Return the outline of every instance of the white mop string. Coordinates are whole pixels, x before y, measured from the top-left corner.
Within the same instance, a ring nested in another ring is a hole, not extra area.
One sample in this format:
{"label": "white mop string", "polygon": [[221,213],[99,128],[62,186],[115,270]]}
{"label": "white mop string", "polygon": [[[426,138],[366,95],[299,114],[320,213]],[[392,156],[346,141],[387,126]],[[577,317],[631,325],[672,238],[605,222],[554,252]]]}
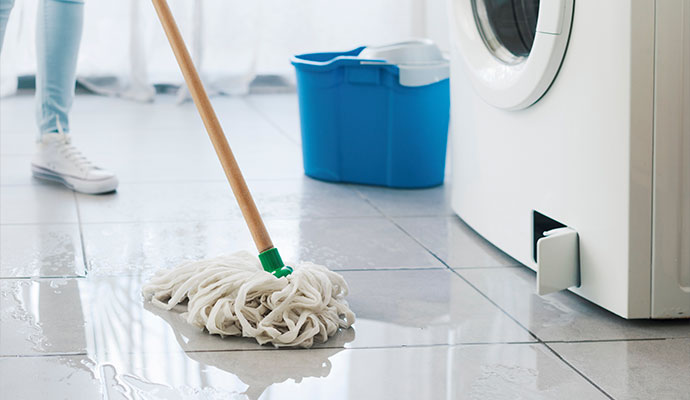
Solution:
{"label": "white mop string", "polygon": [[314,342],[324,342],[341,328],[349,328],[356,318],[345,299],[349,289],[342,276],[320,265],[305,263],[296,266],[292,274],[283,278],[277,278],[263,270],[258,259],[246,251],[230,255],[206,260],[185,263],[174,269],[160,271],[143,289],[143,295],[156,306],[168,310],[186,302],[187,311],[184,315],[188,323],[222,336],[237,336],[254,337],[259,344],[270,343],[277,347],[288,346],[311,347]]}

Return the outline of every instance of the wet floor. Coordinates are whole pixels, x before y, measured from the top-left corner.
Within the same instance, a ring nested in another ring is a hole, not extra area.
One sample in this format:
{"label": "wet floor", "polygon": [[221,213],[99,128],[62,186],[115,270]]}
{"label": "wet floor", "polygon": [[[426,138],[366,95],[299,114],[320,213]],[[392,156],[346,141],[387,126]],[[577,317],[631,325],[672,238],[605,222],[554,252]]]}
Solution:
{"label": "wet floor", "polygon": [[211,336],[187,324],[177,311],[162,311],[141,300],[140,287],[157,269],[174,267],[181,262],[254,248],[193,105],[176,105],[172,97],[161,96],[150,105],[85,95],[76,98],[72,124],[74,141],[90,158],[120,174],[121,186],[116,194],[97,196],[78,195],[59,186],[32,180],[29,171],[34,128],[32,99],[28,95],[0,99],[0,392],[16,399],[289,399],[293,398],[338,399],[646,399],[651,398],[690,399],[690,321],[626,321],[570,293],[536,296],[534,273],[484,241],[450,211],[450,186],[413,191],[325,183],[303,177],[296,95],[276,94],[212,100],[274,240],[286,260],[313,261],[340,272],[351,286],[349,301],[358,318],[354,326],[311,350],[275,350],[248,339]]}

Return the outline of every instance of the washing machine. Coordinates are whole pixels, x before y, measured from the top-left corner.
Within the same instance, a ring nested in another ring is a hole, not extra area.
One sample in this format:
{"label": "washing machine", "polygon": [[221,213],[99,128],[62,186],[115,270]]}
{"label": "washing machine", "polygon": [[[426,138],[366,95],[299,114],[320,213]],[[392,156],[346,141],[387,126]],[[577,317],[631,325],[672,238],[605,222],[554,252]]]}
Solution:
{"label": "washing machine", "polygon": [[455,212],[480,235],[526,266],[536,271],[537,292],[543,295],[562,290],[571,291],[624,318],[687,318],[690,314],[690,0],[449,0],[451,47],[451,124],[452,206]]}

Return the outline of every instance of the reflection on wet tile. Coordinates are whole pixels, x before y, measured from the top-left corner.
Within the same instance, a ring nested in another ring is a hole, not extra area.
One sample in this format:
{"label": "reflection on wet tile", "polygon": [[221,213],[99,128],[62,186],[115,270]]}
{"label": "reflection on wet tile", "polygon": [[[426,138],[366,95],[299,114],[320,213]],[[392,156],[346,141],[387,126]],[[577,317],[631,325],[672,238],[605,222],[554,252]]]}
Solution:
{"label": "reflection on wet tile", "polygon": [[0,224],[53,223],[74,223],[78,222],[74,196],[73,192],[65,189],[63,185],[52,184],[40,185],[3,187],[0,191]]}
{"label": "reflection on wet tile", "polygon": [[[3,393],[8,394],[7,398],[18,399],[101,399],[101,384],[92,371],[94,364],[88,357],[81,355],[79,356],[40,357],[22,357],[0,358],[0,387]],[[116,396],[110,399],[118,399]]]}
{"label": "reflection on wet tile", "polygon": [[[11,378],[8,383],[15,393],[32,395],[39,388],[44,393],[67,393],[77,398],[85,398],[94,393],[97,379],[106,398],[125,399],[144,398],[183,399],[284,399],[307,398],[350,399],[370,398],[375,399],[482,399],[515,398],[602,399],[607,398],[541,345],[475,345],[471,346],[371,349],[329,349],[235,352],[148,353],[136,357],[111,359],[108,354],[99,354],[97,366],[90,358],[65,357],[18,359],[0,359],[1,379]],[[26,370],[46,371],[38,383]]]}
{"label": "reflection on wet tile", "polygon": [[80,353],[87,349],[87,339],[84,312],[79,283],[79,279],[58,279],[22,280],[7,279],[0,281],[0,356],[17,356],[51,354]]}
{"label": "reflection on wet tile", "polygon": [[357,315],[355,326],[357,336],[351,346],[370,347],[383,345],[377,341],[385,340],[386,345],[442,344],[534,341],[531,335],[454,274],[446,269],[437,270],[363,271],[346,271],[342,273],[350,287],[349,303],[351,308]]}
{"label": "reflection on wet tile", "polygon": [[660,341],[597,342],[593,343],[555,343],[550,346],[614,398],[619,399],[690,399],[690,339],[669,339]]}
{"label": "reflection on wet tile", "polygon": [[690,337],[690,320],[626,320],[570,292],[565,291],[543,296],[537,296],[535,286],[535,274],[527,267],[519,268],[458,270],[459,273],[544,341],[569,341],[653,338]]}
{"label": "reflection on wet tile", "polygon": [[83,276],[85,272],[79,228],[76,224],[36,225],[0,225],[0,278],[76,276]]}
{"label": "reflection on wet tile", "polygon": [[[166,183],[121,185],[117,194],[109,196],[98,196],[78,195],[80,209],[83,222],[184,221],[205,221],[235,219],[241,219],[241,214],[227,182],[187,182],[185,183]],[[305,218],[379,216],[378,212],[351,190],[343,186],[305,179],[266,181],[252,181],[248,183],[257,204],[264,218]]]}
{"label": "reflection on wet tile", "polygon": [[474,232],[456,216],[449,217],[400,217],[394,219],[404,230],[415,238],[452,268],[512,266],[516,266],[520,264]]}
{"label": "reflection on wet tile", "polygon": [[[351,292],[348,298],[351,308],[358,316],[353,329],[342,330],[327,342],[316,347],[339,347],[358,348],[469,343],[530,342],[535,341],[528,333],[459,278],[446,270],[414,270],[410,271],[344,271],[343,275],[350,287]],[[131,353],[226,350],[253,350],[261,348],[254,340],[246,338],[223,338],[208,333],[187,323],[183,315],[184,307],[169,311],[162,310],[141,299],[140,291],[146,277],[131,277],[89,278],[88,294],[91,325],[95,327],[95,338],[97,351],[114,354]],[[402,298],[396,293],[405,293]],[[110,332],[120,332],[116,336]]]}
{"label": "reflection on wet tile", "polygon": [[449,185],[442,185],[434,188],[418,189],[399,189],[359,185],[355,185],[354,188],[364,197],[370,201],[387,216],[397,217],[398,216],[441,216],[454,215],[450,205],[450,195],[451,191]]}
{"label": "reflection on wet tile", "polygon": [[[186,260],[196,260],[243,250],[253,251],[255,247],[244,222],[240,220],[229,221],[173,223],[101,224],[85,224],[83,228],[87,262],[92,274],[107,275],[173,267]],[[330,219],[307,220],[267,220],[266,224],[274,243],[279,249],[284,259],[290,261],[311,261],[335,269],[401,268],[412,267],[442,267],[441,263],[386,219],[381,218]]]}

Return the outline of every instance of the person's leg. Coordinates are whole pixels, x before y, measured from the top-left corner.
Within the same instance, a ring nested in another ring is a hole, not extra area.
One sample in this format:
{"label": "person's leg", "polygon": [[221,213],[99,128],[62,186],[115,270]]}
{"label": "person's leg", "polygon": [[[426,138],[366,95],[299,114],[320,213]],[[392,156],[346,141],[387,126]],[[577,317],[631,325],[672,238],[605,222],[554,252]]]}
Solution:
{"label": "person's leg", "polygon": [[14,4],[14,0],[0,0],[0,54],[2,50],[2,44],[4,39],[5,32],[11,9],[12,9]]}
{"label": "person's leg", "polygon": [[68,114],[72,105],[74,94],[76,67],[83,26],[83,0],[40,0],[38,9],[36,43],[37,63],[36,86],[36,103],[37,121],[40,134],[55,132],[69,133],[69,123]]}
{"label": "person's leg", "polygon": [[36,178],[57,181],[76,191],[87,193],[102,193],[114,191],[118,185],[118,180],[114,173],[100,168],[89,161],[71,144],[69,119],[68,115],[74,98],[76,68],[83,23],[83,0],[39,0],[37,27],[37,41],[36,108],[39,136],[36,154],[32,161],[32,173]]}

